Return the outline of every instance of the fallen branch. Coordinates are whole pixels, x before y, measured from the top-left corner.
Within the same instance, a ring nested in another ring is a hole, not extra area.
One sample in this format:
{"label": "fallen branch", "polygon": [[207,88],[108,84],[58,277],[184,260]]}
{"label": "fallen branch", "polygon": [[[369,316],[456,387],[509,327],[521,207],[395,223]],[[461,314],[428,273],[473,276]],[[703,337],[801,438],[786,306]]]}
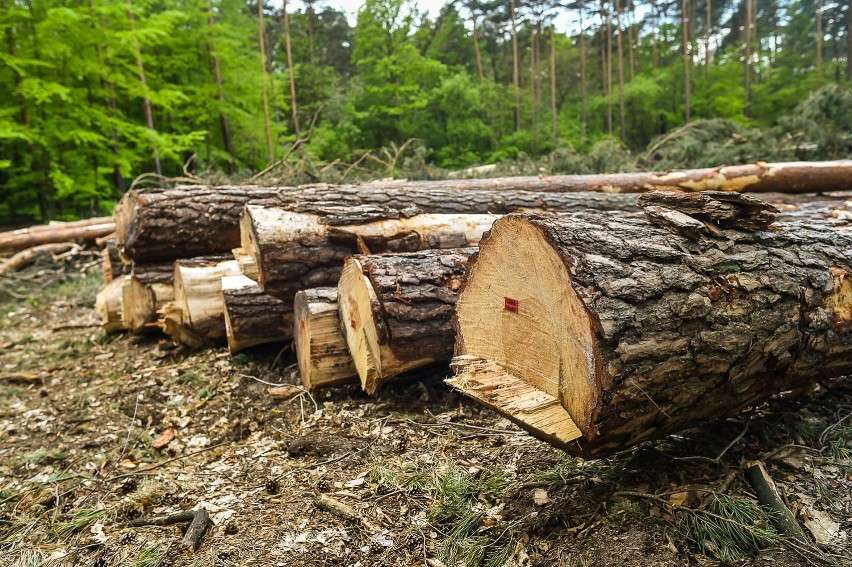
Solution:
{"label": "fallen branch", "polygon": [[809,540],[791,512],[784,503],[771,477],[766,470],[764,464],[760,461],[752,461],[745,464],[745,476],[755,491],[759,503],[772,511],[771,521],[781,533],[804,544],[809,545]]}
{"label": "fallen branch", "polygon": [[29,248],[15,254],[11,257],[0,264],[0,275],[18,271],[32,264],[39,258],[43,256],[60,254],[74,249],[77,245],[66,242],[64,243],[57,243],[43,244]]}

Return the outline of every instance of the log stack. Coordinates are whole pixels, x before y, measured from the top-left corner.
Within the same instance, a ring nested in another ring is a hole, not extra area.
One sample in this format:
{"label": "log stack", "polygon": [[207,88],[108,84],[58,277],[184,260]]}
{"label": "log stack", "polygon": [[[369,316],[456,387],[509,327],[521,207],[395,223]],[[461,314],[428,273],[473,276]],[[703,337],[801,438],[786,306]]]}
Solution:
{"label": "log stack", "polygon": [[689,196],[682,193],[650,195],[642,199],[648,219],[594,213],[559,216],[511,215],[498,220],[482,240],[457,306],[456,376],[448,382],[469,396],[505,415],[538,437],[580,456],[595,458],[742,410],[781,392],[804,393],[819,380],[852,372],[852,231],[846,223],[815,221],[772,224],[772,208],[752,202],[731,202],[725,194]]}

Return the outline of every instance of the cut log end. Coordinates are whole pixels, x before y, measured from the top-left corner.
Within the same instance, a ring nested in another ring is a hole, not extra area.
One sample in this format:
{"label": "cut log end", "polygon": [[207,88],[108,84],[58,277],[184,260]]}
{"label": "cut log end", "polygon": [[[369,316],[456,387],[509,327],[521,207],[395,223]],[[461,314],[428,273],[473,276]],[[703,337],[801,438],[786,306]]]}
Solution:
{"label": "cut log end", "polygon": [[[469,279],[464,293],[457,306],[460,350],[497,366],[555,400],[560,400],[579,429],[587,435],[598,400],[598,365],[591,318],[571,286],[564,283],[571,280],[564,262],[539,230],[519,218],[507,218],[496,225],[481,244],[475,274]],[[515,419],[521,424],[527,417],[519,414]],[[526,424],[526,429],[535,430],[534,424]],[[542,436],[551,437],[543,431]]]}
{"label": "cut log end", "polygon": [[174,300],[174,286],[170,283],[155,282],[147,284],[132,276],[128,276],[123,280],[122,289],[122,319],[124,326],[136,334],[157,332],[161,329],[157,322],[157,310],[162,309],[165,304]]}
{"label": "cut log end", "polygon": [[357,381],[357,374],[339,324],[336,288],[328,287],[304,290],[297,293],[294,302],[294,345],[303,384],[307,390],[313,391],[323,388]]}
{"label": "cut log end", "polygon": [[96,300],[96,311],[101,318],[103,328],[106,333],[114,333],[126,329],[122,319],[122,289],[126,276],[121,275],[116,278],[111,280],[98,294]]}
{"label": "cut log end", "polygon": [[[224,302],[222,294],[222,277],[240,274],[237,260],[224,260],[214,257],[176,261],[174,268],[174,307],[182,311],[182,326],[189,327],[193,336],[203,338],[203,343],[209,346],[224,341],[226,334],[224,315]],[[174,324],[162,325],[167,333],[180,342],[184,332],[179,330],[174,334],[175,328]]]}

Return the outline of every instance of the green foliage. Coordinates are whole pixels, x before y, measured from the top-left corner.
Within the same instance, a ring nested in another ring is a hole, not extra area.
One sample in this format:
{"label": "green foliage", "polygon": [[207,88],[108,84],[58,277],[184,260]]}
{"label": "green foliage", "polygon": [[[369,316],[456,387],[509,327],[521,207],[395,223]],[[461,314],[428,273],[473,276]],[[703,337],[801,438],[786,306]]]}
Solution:
{"label": "green foliage", "polygon": [[725,495],[718,495],[713,497],[707,511],[697,510],[685,512],[680,525],[682,536],[694,543],[699,552],[708,554],[726,563],[746,558],[762,550],[778,546],[781,540],[780,536],[771,524],[768,513],[749,498],[735,498]]}
{"label": "green foliage", "polygon": [[[342,11],[310,2],[289,14],[296,101],[291,99],[281,8],[263,4],[267,69],[261,70],[257,5],[234,0],[159,0],[68,2],[61,0],[3,0],[0,4],[0,84],[5,95],[0,101],[0,224],[104,214],[138,175],[153,171],[156,154],[165,177],[182,176],[191,157],[190,172],[215,182],[244,178],[269,164],[261,93],[265,75],[269,93],[271,146],[276,160],[285,154],[299,136],[307,138],[279,170],[290,183],[403,173],[369,157],[416,139],[402,159],[416,163],[413,175],[431,177],[484,162],[501,164],[501,171],[582,173],[654,167],[693,167],[767,159],[842,159],[852,154],[850,72],[845,53],[848,2],[823,5],[823,72],[816,73],[815,0],[787,0],[758,4],[757,41],[750,90],[746,91],[741,5],[714,4],[710,66],[705,63],[702,40],[707,23],[699,9],[689,73],[691,123],[684,126],[686,105],[680,8],[660,10],[646,2],[632,3],[636,18],[622,14],[625,24],[624,137],[620,137],[620,88],[617,77],[615,31],[602,24],[599,10],[586,2],[582,52],[577,25],[559,29],[562,21],[577,19],[579,7],[519,2],[517,25],[519,88],[516,118],[511,17],[506,2],[448,3],[431,19],[415,9],[412,0],[365,0],[353,26]],[[610,95],[606,90],[606,54],[613,55]],[[557,29],[551,42],[550,25],[556,15]],[[153,129],[146,125],[149,102]]]}

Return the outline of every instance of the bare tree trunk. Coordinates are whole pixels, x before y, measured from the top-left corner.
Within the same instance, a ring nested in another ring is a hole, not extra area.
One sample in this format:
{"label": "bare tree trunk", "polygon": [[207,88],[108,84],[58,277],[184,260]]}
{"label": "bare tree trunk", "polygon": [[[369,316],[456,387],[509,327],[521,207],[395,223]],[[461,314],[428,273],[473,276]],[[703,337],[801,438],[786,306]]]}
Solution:
{"label": "bare tree trunk", "polygon": [[652,36],[652,65],[655,70],[658,66],[658,34],[659,12],[655,0],[651,0],[651,4],[653,13]]}
{"label": "bare tree trunk", "polygon": [[[147,93],[147,84],[141,52],[141,47],[136,36],[135,23],[135,18],[132,7],[132,0],[127,0],[128,12],[136,57],[137,66],[139,71],[139,77],[143,93],[144,108],[146,116],[146,126],[150,131],[155,132],[152,106]],[[153,143],[153,157],[155,166],[155,170],[158,175],[162,177],[162,170],[159,157],[158,147],[155,140]]]}
{"label": "bare tree trunk", "polygon": [[751,34],[752,24],[751,20],[752,16],[752,10],[751,5],[753,0],[746,0],[746,20],[744,28],[745,34],[745,102],[744,115],[751,118],[751,86],[752,46],[751,42],[752,40]]}
{"label": "bare tree trunk", "polygon": [[537,40],[537,29],[533,25],[530,41],[530,99],[532,115],[532,147],[534,151],[537,149],[537,135],[538,115],[537,92],[536,70],[537,54],[536,44]]}
{"label": "bare tree trunk", "polygon": [[608,134],[612,136],[613,128],[612,73],[612,28],[611,13],[609,8],[609,4],[607,1],[606,16],[606,35],[607,41],[606,45],[607,55],[607,67],[606,71],[607,93],[607,120]]}
{"label": "bare tree trunk", "polygon": [[635,15],[633,12],[632,2],[629,6],[627,27],[628,35],[628,44],[629,66],[630,76],[629,74],[630,81],[633,81],[635,74],[634,51],[633,25],[635,22]]}
{"label": "bare tree trunk", "polygon": [[210,30],[210,41],[208,44],[208,50],[210,57],[215,80],[217,85],[217,91],[220,108],[219,113],[220,122],[225,150],[231,158],[228,166],[229,170],[232,175],[236,170],[234,159],[234,154],[228,118],[225,113],[225,98],[222,75],[218,56],[217,55],[213,38],[215,31],[212,1],[208,0],[208,23]]}
{"label": "bare tree trunk", "polygon": [[847,81],[852,81],[852,6],[849,6],[846,11],[846,43],[847,51],[846,74]]}
{"label": "bare tree trunk", "polygon": [[579,0],[580,28],[580,40],[581,74],[581,113],[583,142],[584,149],[586,145],[587,127],[587,96],[586,57],[585,34],[584,23],[583,19],[584,11],[583,0]]}
{"label": "bare tree trunk", "polygon": [[615,0],[617,36],[618,73],[619,87],[620,91],[619,95],[620,115],[620,138],[623,144],[626,142],[626,126],[625,105],[624,82],[624,72],[623,47],[621,21],[621,4],[620,0]]}
{"label": "bare tree trunk", "polygon": [[816,67],[818,84],[821,85],[823,81],[823,64],[822,43],[823,35],[822,22],[823,0],[819,0],[816,18]]}
{"label": "bare tree trunk", "polygon": [[300,129],[298,115],[296,91],[294,71],[292,56],[290,35],[289,18],[286,0],[284,0],[282,9],[283,13],[283,20],[285,44],[289,77],[289,82],[291,98],[291,107],[294,130],[297,140],[300,136]]}
{"label": "bare tree trunk", "polygon": [[690,66],[689,61],[688,17],[687,8],[687,0],[682,0],[682,25],[683,47],[684,82],[685,117],[685,122],[690,123],[690,87],[689,70]]}
{"label": "bare tree trunk", "polygon": [[555,143],[558,136],[558,117],[556,101],[556,54],[555,43],[556,39],[555,32],[555,26],[551,24],[550,43],[550,53],[551,97],[552,125],[553,136]]}
{"label": "bare tree trunk", "polygon": [[477,17],[473,10],[475,6],[471,8],[472,16],[472,37],[474,46],[474,50],[478,73],[480,81],[484,82],[485,79],[479,44],[477,21]]}
{"label": "bare tree trunk", "polygon": [[272,162],[274,158],[273,144],[270,119],[267,86],[267,70],[265,40],[265,31],[263,7],[263,0],[258,0],[259,34],[259,42],[262,72],[262,92],[265,130],[268,155],[268,161]]}
{"label": "bare tree trunk", "polygon": [[512,33],[513,55],[513,79],[515,104],[514,113],[515,131],[520,131],[520,107],[519,64],[519,54],[517,30],[515,0],[511,0],[511,17]]}
{"label": "bare tree trunk", "polygon": [[711,57],[710,38],[712,26],[712,0],[706,0],[706,11],[705,34],[705,67],[709,79],[709,72],[711,68]]}

